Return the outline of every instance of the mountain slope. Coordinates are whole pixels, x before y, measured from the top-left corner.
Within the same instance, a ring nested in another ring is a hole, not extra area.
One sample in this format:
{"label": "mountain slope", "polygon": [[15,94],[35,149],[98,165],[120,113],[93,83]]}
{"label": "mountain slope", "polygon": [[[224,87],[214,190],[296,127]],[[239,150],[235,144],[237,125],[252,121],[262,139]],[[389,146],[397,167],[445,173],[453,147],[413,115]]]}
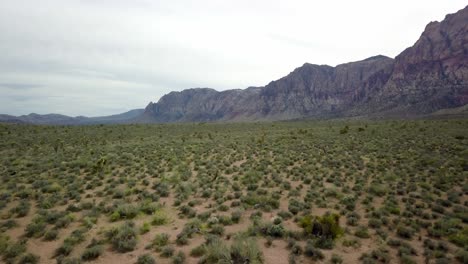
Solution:
{"label": "mountain slope", "polygon": [[49,125],[74,125],[97,124],[126,123],[130,122],[134,119],[140,116],[144,113],[144,109],[135,109],[127,112],[115,115],[98,117],[83,117],[85,116],[72,117],[64,115],[56,114],[48,114],[42,115],[34,113],[27,115],[18,116],[6,115],[0,115],[0,122],[7,123],[22,123],[26,124]]}
{"label": "mountain slope", "polygon": [[212,89],[190,89],[179,92],[172,92],[164,96],[156,103],[151,103],[147,106],[143,115],[135,120],[141,122],[177,122],[267,120],[280,120],[313,117],[319,118],[361,116],[395,116],[400,117],[424,115],[443,109],[463,106],[468,103],[468,6],[456,13],[448,15],[442,22],[430,22],[416,43],[393,59],[379,55],[360,61],[343,64],[333,67],[325,65],[304,64],[286,76],[263,87],[218,92]]}

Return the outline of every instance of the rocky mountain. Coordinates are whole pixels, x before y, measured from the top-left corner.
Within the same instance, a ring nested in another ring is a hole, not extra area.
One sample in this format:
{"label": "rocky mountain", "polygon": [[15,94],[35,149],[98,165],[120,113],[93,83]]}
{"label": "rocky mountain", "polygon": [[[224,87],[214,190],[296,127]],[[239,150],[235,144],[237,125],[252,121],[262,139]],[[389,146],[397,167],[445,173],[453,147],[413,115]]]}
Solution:
{"label": "rocky mountain", "polygon": [[360,61],[343,64],[333,67],[325,65],[304,64],[286,76],[263,87],[253,87],[242,90],[231,90],[219,92],[213,89],[203,88],[189,89],[178,92],[172,92],[164,96],[156,103],[150,103],[143,114],[135,120],[139,122],[234,121],[259,120],[278,120],[302,118],[323,118],[360,116],[383,117],[389,116],[404,117],[427,115],[442,109],[459,107],[468,104],[468,6],[456,13],[447,15],[443,22],[430,22],[416,43],[401,53],[394,59],[379,55]]}
{"label": "rocky mountain", "polygon": [[22,123],[26,124],[49,125],[74,125],[97,124],[124,123],[132,122],[132,120],[140,116],[144,113],[144,109],[135,109],[124,113],[115,115],[108,116],[94,117],[86,117],[82,116],[72,117],[64,115],[56,114],[48,114],[42,115],[34,113],[27,115],[18,116],[6,115],[0,115],[0,122],[9,123]]}

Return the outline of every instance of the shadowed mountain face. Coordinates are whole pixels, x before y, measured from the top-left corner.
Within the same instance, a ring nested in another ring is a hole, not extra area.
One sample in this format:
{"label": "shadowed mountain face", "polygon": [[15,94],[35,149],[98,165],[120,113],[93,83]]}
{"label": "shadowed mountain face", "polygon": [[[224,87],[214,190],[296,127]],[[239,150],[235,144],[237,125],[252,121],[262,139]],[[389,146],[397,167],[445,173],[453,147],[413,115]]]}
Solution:
{"label": "shadowed mountain face", "polygon": [[146,108],[144,114],[135,120],[143,122],[230,121],[265,120],[279,120],[314,117],[318,118],[364,116],[378,117],[383,116],[405,117],[410,116],[426,115],[441,109],[459,107],[468,104],[468,7],[454,14],[447,15],[443,22],[430,22],[417,42],[394,59],[379,55],[360,61],[343,64],[333,67],[322,65],[305,64],[284,77],[263,87],[218,92],[212,89],[190,89],[179,92],[172,92],[164,96],[156,103],[150,103]]}

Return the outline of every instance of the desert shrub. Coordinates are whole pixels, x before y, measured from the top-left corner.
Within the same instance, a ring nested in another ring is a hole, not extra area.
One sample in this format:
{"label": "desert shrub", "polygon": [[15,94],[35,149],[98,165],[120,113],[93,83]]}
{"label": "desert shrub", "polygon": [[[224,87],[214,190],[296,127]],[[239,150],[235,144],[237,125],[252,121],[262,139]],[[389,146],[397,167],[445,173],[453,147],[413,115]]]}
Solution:
{"label": "desert shrub", "polygon": [[347,217],[347,225],[353,226],[357,226],[359,222],[360,217],[359,214],[358,214],[354,212],[347,214],[346,219]]}
{"label": "desert shrub", "polygon": [[225,226],[232,225],[233,223],[232,219],[231,218],[231,217],[224,215],[220,215],[219,217],[218,215],[219,223]]}
{"label": "desert shrub", "polygon": [[55,256],[68,256],[71,252],[72,251],[74,246],[84,241],[85,239],[84,234],[86,230],[80,229],[76,229],[64,240],[62,245],[58,248],[55,251]]}
{"label": "desert shrub", "polygon": [[290,250],[292,254],[297,255],[301,255],[303,252],[303,248],[295,241],[292,241],[288,242],[288,247]]}
{"label": "desert shrub", "polygon": [[282,224],[276,225],[270,222],[260,222],[258,223],[254,223],[254,225],[250,227],[248,232],[252,235],[256,235],[259,234],[267,237],[271,237],[278,238],[283,237],[286,233],[286,231]]}
{"label": "desert shrub", "polygon": [[341,256],[334,253],[333,253],[331,257],[330,262],[333,264],[339,264],[343,263],[343,258]]}
{"label": "desert shrub", "polygon": [[458,250],[455,254],[455,257],[459,262],[464,263],[468,263],[468,251],[466,250],[460,249],[462,250]]}
{"label": "desert shrub", "polygon": [[412,259],[409,255],[401,255],[400,259],[400,263],[403,264],[416,264],[417,262]]}
{"label": "desert shrub", "polygon": [[196,247],[191,249],[190,254],[190,256],[195,257],[199,257],[203,256],[206,252],[206,249],[204,245],[200,245]]}
{"label": "desert shrub", "polygon": [[136,264],[156,264],[156,259],[155,261],[154,257],[149,254],[143,254],[145,255],[140,255],[137,260]]}
{"label": "desert shrub", "polygon": [[347,239],[343,240],[342,244],[344,247],[348,247],[359,248],[361,245],[359,241],[360,240],[354,239]]}
{"label": "desert shrub", "polygon": [[460,247],[466,247],[467,244],[468,246],[468,226],[449,236],[449,240]]}
{"label": "desert shrub", "polygon": [[3,255],[6,259],[10,259],[18,257],[20,255],[26,251],[26,247],[24,244],[16,242],[9,245],[7,247],[3,253]]}
{"label": "desert shrub", "polygon": [[242,211],[238,210],[236,210],[231,213],[231,221],[234,223],[239,223],[240,220],[242,216]]}
{"label": "desert shrub", "polygon": [[0,233],[0,255],[2,255],[5,251],[7,248],[9,244],[11,244],[9,236],[6,235],[2,233]]}
{"label": "desert shrub", "polygon": [[257,208],[265,210],[271,209],[271,208],[275,209],[279,208],[279,200],[267,195],[259,195],[253,192],[248,192],[247,195],[241,197],[241,202],[249,206],[252,206],[257,209]]}
{"label": "desert shrub", "polygon": [[11,209],[9,213],[16,214],[16,217],[20,218],[25,216],[29,213],[31,205],[28,201],[24,200],[21,200],[19,204],[14,208]]}
{"label": "desert shrub", "polygon": [[354,235],[360,238],[370,238],[370,236],[369,232],[367,228],[363,226],[359,226],[356,230],[354,234],[356,234]]}
{"label": "desert shrub", "polygon": [[309,257],[314,260],[320,260],[324,259],[324,255],[323,254],[319,249],[314,247],[314,242],[311,240],[307,240],[306,245],[304,249],[304,256],[305,254],[308,258]]}
{"label": "desert shrub", "polygon": [[151,215],[158,211],[159,207],[156,203],[152,203],[151,201],[144,201],[140,206],[139,210],[144,213],[148,215]]}
{"label": "desert shrub", "polygon": [[278,216],[282,218],[283,219],[287,220],[293,217],[293,216],[290,212],[284,211],[280,211],[278,214]]}
{"label": "desert shrub", "polygon": [[225,205],[226,204],[223,204],[219,206],[218,209],[219,210],[225,212],[229,210],[229,206]]}
{"label": "desert shrub", "polygon": [[31,253],[27,253],[23,255],[19,258],[19,259],[17,263],[20,264],[35,264],[39,262],[40,257]]}
{"label": "desert shrub", "polygon": [[191,207],[187,205],[184,205],[179,208],[180,214],[181,215],[188,216],[186,217],[192,218],[196,216],[196,210]]}
{"label": "desert shrub", "polygon": [[179,233],[176,238],[176,241],[175,241],[177,245],[181,246],[183,245],[187,245],[188,243],[188,235],[183,232],[181,233]]}
{"label": "desert shrub", "polygon": [[136,206],[129,204],[121,204],[114,210],[110,217],[112,221],[116,221],[124,219],[131,219],[135,218],[138,214],[140,209]]}
{"label": "desert shrub", "polygon": [[383,222],[379,219],[375,218],[370,218],[368,222],[368,226],[372,228],[377,228],[381,227],[382,223]]}
{"label": "desert shrub", "polygon": [[153,187],[153,188],[159,196],[164,197],[168,197],[170,192],[170,185],[165,182],[159,182],[161,183],[156,183]]}
{"label": "desert shrub", "polygon": [[150,225],[149,223],[145,223],[141,226],[140,226],[139,230],[140,234],[145,234],[149,232],[150,230]]}
{"label": "desert shrub", "polygon": [[377,196],[383,196],[389,191],[387,186],[382,184],[373,183],[369,188],[368,192]]}
{"label": "desert shrub", "polygon": [[91,245],[86,248],[81,256],[81,259],[85,261],[88,261],[93,260],[97,258],[102,254],[103,250],[103,249],[102,245],[97,244],[95,245]]}
{"label": "desert shrub", "polygon": [[10,220],[5,221],[0,224],[0,232],[3,232],[7,230],[18,226],[17,222],[14,220],[12,219],[8,219]]}
{"label": "desert shrub", "polygon": [[169,223],[170,219],[169,218],[164,211],[160,210],[158,210],[154,215],[152,219],[151,224],[157,226],[164,225],[168,223]]}
{"label": "desert shrub", "polygon": [[70,254],[73,249],[74,244],[73,246],[71,243],[63,243],[60,247],[55,250],[54,256],[68,256]]}
{"label": "desert shrub", "polygon": [[412,228],[406,226],[400,225],[398,225],[397,228],[396,232],[398,236],[403,238],[410,239],[412,238],[414,232]]}
{"label": "desert shrub", "polygon": [[47,224],[40,219],[39,219],[28,224],[25,229],[25,236],[28,237],[40,237],[44,234],[45,230]]}
{"label": "desert shrub", "polygon": [[161,248],[161,253],[159,254],[163,257],[167,257],[166,258],[173,256],[173,255],[175,251],[174,247],[171,245],[167,245]]}
{"label": "desert shrub", "polygon": [[169,241],[169,235],[165,233],[159,233],[161,234],[156,234],[152,242],[152,247],[153,247],[158,251],[160,251],[164,246],[168,245]]}
{"label": "desert shrub", "polygon": [[229,248],[219,239],[213,239],[211,242],[206,245],[205,246],[205,252],[204,256],[200,259],[200,264],[222,263],[231,263],[231,257]]}
{"label": "desert shrub", "polygon": [[71,214],[67,214],[66,216],[62,217],[56,221],[55,226],[55,228],[59,229],[61,228],[65,228],[69,226],[74,220],[74,216]]}
{"label": "desert shrub", "polygon": [[180,250],[177,254],[172,257],[172,263],[175,264],[181,264],[185,263],[186,258],[185,254],[181,251]]}
{"label": "desert shrub", "polygon": [[220,224],[214,224],[216,225],[212,225],[211,228],[210,233],[213,234],[218,235],[220,236],[224,234],[225,230],[224,226]]}
{"label": "desert shrub", "polygon": [[390,263],[391,259],[388,249],[384,248],[379,248],[374,250],[373,250],[369,253],[364,253],[360,258],[363,264],[364,263]]}
{"label": "desert shrub", "polygon": [[295,215],[304,209],[304,204],[295,199],[290,199],[289,202],[288,208],[289,212]]}
{"label": "desert shrub", "polygon": [[339,225],[339,215],[335,214],[326,214],[321,217],[314,217],[309,215],[302,217],[299,221],[299,225],[303,228],[305,235],[310,236],[317,237],[321,237],[334,239],[340,236],[344,233],[343,229]]}
{"label": "desert shrub", "polygon": [[114,250],[123,253],[131,251],[136,247],[137,241],[137,233],[133,222],[126,222],[118,227],[112,228],[106,233],[107,237],[111,243]]}
{"label": "desert shrub", "polygon": [[334,245],[334,240],[330,237],[319,237],[314,240],[314,246],[321,249],[332,249]]}
{"label": "desert shrub", "polygon": [[44,235],[44,240],[49,241],[55,240],[57,238],[58,234],[58,230],[54,229],[53,229],[46,231]]}
{"label": "desert shrub", "polygon": [[261,251],[258,247],[256,242],[253,238],[249,237],[244,237],[240,236],[236,237],[230,249],[230,256],[233,263],[244,263],[247,259],[249,263],[258,264],[263,263],[263,256]]}

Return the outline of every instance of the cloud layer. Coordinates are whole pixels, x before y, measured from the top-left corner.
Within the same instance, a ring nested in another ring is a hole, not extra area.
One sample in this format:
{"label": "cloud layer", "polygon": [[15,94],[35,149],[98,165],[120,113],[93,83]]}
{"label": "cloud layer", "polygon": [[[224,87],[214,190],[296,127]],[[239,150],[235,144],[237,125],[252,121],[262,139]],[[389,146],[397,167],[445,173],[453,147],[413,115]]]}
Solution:
{"label": "cloud layer", "polygon": [[91,0],[38,0],[0,1],[0,113],[20,115],[32,112],[95,116],[113,114],[135,108],[142,108],[150,101],[155,101],[170,91],[194,87],[210,87],[220,90],[263,85],[286,74],[305,62],[334,65],[381,54],[393,57],[415,42],[429,21],[442,20],[447,13],[453,13],[464,7],[465,1],[411,1],[327,1],[319,4],[315,1],[238,0],[234,1],[203,0],[199,1]]}

